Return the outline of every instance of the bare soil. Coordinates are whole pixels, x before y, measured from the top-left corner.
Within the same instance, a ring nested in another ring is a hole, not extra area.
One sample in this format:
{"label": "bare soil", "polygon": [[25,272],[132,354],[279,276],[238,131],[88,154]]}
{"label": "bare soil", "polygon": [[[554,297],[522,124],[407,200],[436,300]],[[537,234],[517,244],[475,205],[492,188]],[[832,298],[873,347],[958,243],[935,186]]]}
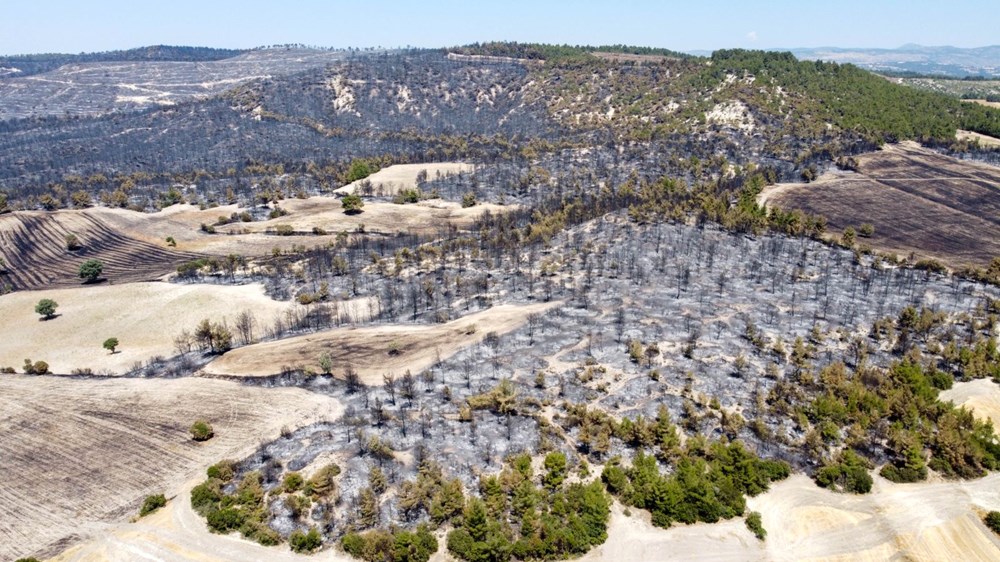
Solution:
{"label": "bare soil", "polygon": [[209,375],[222,375],[242,377],[259,377],[277,374],[285,368],[319,370],[319,358],[324,353],[329,353],[335,365],[334,374],[342,376],[345,365],[351,364],[366,384],[381,384],[383,374],[391,373],[399,377],[407,370],[415,374],[431,366],[439,359],[447,359],[463,348],[479,342],[491,331],[500,335],[512,331],[524,324],[531,313],[541,313],[559,304],[553,302],[528,305],[500,305],[444,324],[428,325],[394,325],[360,328],[339,328],[272,342],[266,342],[232,350],[207,365],[202,371]]}
{"label": "bare soil", "polygon": [[963,382],[956,382],[951,389],[942,392],[939,396],[942,401],[953,401],[956,406],[962,406],[970,409],[977,418],[992,420],[995,429],[1000,427],[1000,385],[989,379],[978,379],[973,381]]}
{"label": "bare soil", "polygon": [[345,215],[340,199],[332,197],[314,197],[307,199],[293,199],[282,202],[280,206],[290,214],[273,219],[248,223],[235,223],[218,228],[219,232],[229,234],[247,233],[258,234],[275,231],[279,225],[290,225],[297,234],[308,236],[268,236],[272,243],[277,239],[290,239],[302,244],[304,239],[312,246],[325,236],[312,236],[313,228],[319,228],[333,235],[342,232],[354,233],[362,228],[365,232],[390,234],[405,233],[435,234],[450,225],[467,229],[484,211],[497,212],[511,208],[486,203],[463,209],[458,203],[434,199],[412,204],[398,204],[370,201],[366,202],[361,213]]}
{"label": "bare soil", "polygon": [[[252,311],[260,323],[269,324],[274,316],[301,305],[273,300],[266,296],[260,284],[236,286],[202,285],[182,285],[166,283],[131,283],[133,284],[92,286],[80,289],[63,289],[17,292],[0,297],[0,315],[8,325],[18,328],[6,330],[0,341],[0,367],[8,366],[20,369],[25,358],[48,362],[53,373],[66,374],[75,369],[89,368],[96,372],[108,370],[120,374],[137,362],[144,362],[156,356],[170,357],[176,354],[174,339],[184,329],[192,331],[201,320],[207,318],[215,322],[227,321],[231,326],[236,315],[245,310]],[[57,317],[43,321],[34,311],[35,304],[44,297],[58,302]],[[120,346],[113,355],[101,346],[111,336],[119,339]]]}
{"label": "bare soil", "polygon": [[335,193],[342,194],[354,193],[365,180],[371,183],[373,189],[376,193],[381,192],[385,195],[391,196],[404,189],[412,189],[417,187],[417,175],[422,171],[426,171],[429,180],[433,180],[439,175],[446,175],[473,171],[474,165],[456,162],[442,163],[397,164],[384,168],[362,180],[353,182],[336,190]]}
{"label": "bare soil", "polygon": [[954,268],[986,265],[1000,253],[1000,168],[956,159],[935,153],[910,143],[886,146],[882,151],[859,156],[860,174],[837,173],[823,176],[817,181],[807,184],[785,184],[774,187],[761,195],[768,205],[800,210],[828,217],[830,230],[837,236],[849,226],[859,227],[863,222],[873,224],[876,230],[870,239],[858,238],[858,243],[907,256],[912,253],[915,259],[932,258]]}
{"label": "bare soil", "polygon": [[[360,230],[368,233],[395,234],[401,232],[432,234],[452,226],[465,229],[484,211],[498,212],[512,208],[485,203],[468,208],[440,200],[428,200],[416,204],[398,205],[387,202],[367,201],[361,213],[345,215],[339,198],[318,196],[305,199],[287,199],[278,203],[289,215],[273,219],[250,222],[238,222],[216,227],[216,235],[201,231],[201,224],[214,225],[218,220],[246,210],[235,205],[222,206],[203,210],[193,205],[174,205],[156,213],[143,213],[120,209],[96,208],[83,211],[68,211],[64,213],[82,213],[113,227],[127,236],[166,248],[166,237],[172,237],[177,245],[175,249],[209,255],[224,256],[234,253],[246,256],[268,256],[275,248],[284,251],[296,246],[321,246],[334,243],[341,232],[355,233]],[[281,236],[275,233],[279,225],[291,225],[295,235]],[[329,233],[324,235],[314,234],[314,227]]]}
{"label": "bare soil", "polygon": [[[200,476],[206,467],[222,458],[239,458],[250,453],[261,440],[276,438],[282,426],[294,427],[340,416],[342,408],[337,400],[298,388],[264,389],[224,381],[189,378],[171,380],[155,379],[73,380],[64,378],[0,375],[0,472],[5,478],[0,490],[0,559],[9,560],[24,556],[53,555],[68,547],[136,514],[144,496],[155,493],[178,494],[186,483]],[[204,443],[194,443],[187,432],[192,422],[202,417],[213,425],[216,437]]]}

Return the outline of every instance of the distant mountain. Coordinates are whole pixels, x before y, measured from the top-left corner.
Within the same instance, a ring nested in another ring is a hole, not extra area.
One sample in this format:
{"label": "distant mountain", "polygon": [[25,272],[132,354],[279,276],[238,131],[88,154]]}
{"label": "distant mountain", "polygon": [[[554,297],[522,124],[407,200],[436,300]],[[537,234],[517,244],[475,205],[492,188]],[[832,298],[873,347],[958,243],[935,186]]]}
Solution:
{"label": "distant mountain", "polygon": [[913,44],[907,44],[895,49],[838,48],[834,47],[779,49],[773,50],[788,50],[801,60],[821,60],[842,63],[851,63],[863,68],[880,72],[926,74],[961,78],[976,76],[1000,78],[1000,45],[996,45],[976,48],[960,48],[948,46],[924,46]]}

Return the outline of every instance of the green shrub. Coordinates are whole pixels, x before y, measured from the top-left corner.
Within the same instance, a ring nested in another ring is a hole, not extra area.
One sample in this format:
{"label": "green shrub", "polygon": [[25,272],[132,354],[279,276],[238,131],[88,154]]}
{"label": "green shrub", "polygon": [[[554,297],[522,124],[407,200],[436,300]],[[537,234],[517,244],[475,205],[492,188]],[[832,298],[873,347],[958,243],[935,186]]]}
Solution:
{"label": "green shrub", "polygon": [[222,500],[221,484],[219,480],[209,479],[209,480],[194,487],[191,492],[191,506],[196,512],[204,514],[207,510]]}
{"label": "green shrub", "polygon": [[214,431],[210,423],[204,420],[198,420],[194,422],[189,430],[193,440],[200,442],[202,441],[206,441],[214,436]]}
{"label": "green shrub", "polygon": [[140,510],[139,515],[141,518],[153,512],[166,505],[167,501],[163,494],[158,494],[156,495],[150,495],[146,497]]}
{"label": "green shrub", "polygon": [[759,512],[754,511],[747,514],[745,521],[747,527],[761,541],[765,540],[767,534],[762,524],[761,515]]}
{"label": "green shrub", "polygon": [[94,282],[99,278],[103,271],[104,266],[102,262],[96,259],[90,259],[83,262],[79,267],[78,273],[80,278],[84,280],[85,283],[90,283]]}
{"label": "green shrub", "polygon": [[322,546],[322,537],[317,529],[314,527],[304,534],[301,530],[294,530],[289,537],[289,545],[294,552],[311,552]]}
{"label": "green shrub", "polygon": [[344,213],[349,214],[359,214],[364,206],[364,202],[360,196],[356,194],[350,194],[343,197],[341,201]]}
{"label": "green shrub", "polygon": [[240,528],[245,523],[245,517],[243,512],[233,507],[227,507],[220,509],[216,509],[208,512],[206,518],[209,529],[213,532],[224,534]]}
{"label": "green shrub", "polygon": [[828,463],[817,471],[814,477],[817,484],[822,487],[834,489],[836,491],[864,494],[871,490],[873,483],[872,478],[868,471],[869,467],[867,461],[849,449],[841,453],[836,460]]}
{"label": "green shrub", "polygon": [[222,460],[208,468],[206,472],[208,477],[217,479],[223,482],[227,482],[231,480],[235,473],[235,461],[229,460]]}
{"label": "green shrub", "polygon": [[300,473],[296,472],[288,472],[283,479],[283,490],[287,493],[292,493],[301,489],[303,485],[304,480]]}
{"label": "green shrub", "polygon": [[38,314],[42,316],[44,320],[52,319],[58,306],[55,300],[49,299],[41,299],[36,305],[34,310]]}
{"label": "green shrub", "polygon": [[992,530],[996,533],[1000,535],[1000,512],[996,511],[990,511],[984,518],[984,523]]}

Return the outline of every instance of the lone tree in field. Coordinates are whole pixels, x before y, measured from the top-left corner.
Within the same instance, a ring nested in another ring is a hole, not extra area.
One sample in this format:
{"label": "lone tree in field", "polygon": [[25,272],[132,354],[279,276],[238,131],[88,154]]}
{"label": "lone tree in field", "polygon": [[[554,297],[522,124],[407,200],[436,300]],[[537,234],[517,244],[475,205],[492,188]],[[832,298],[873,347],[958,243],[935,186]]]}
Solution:
{"label": "lone tree in field", "polygon": [[35,312],[43,316],[43,320],[49,320],[54,316],[58,305],[53,299],[42,299],[35,305]]}
{"label": "lone tree in field", "polygon": [[206,441],[214,436],[214,431],[211,425],[206,420],[198,420],[190,427],[190,431],[193,441]]}
{"label": "lone tree in field", "polygon": [[103,342],[103,348],[109,350],[112,354],[116,353],[116,349],[119,345],[119,341],[116,337],[112,337],[107,339]]}
{"label": "lone tree in field", "polygon": [[359,214],[364,205],[362,198],[358,195],[354,194],[349,194],[342,198],[342,206],[346,214]]}
{"label": "lone tree in field", "polygon": [[103,264],[101,261],[94,259],[89,259],[81,264],[79,270],[79,277],[84,280],[85,283],[91,283],[97,280],[103,271]]}

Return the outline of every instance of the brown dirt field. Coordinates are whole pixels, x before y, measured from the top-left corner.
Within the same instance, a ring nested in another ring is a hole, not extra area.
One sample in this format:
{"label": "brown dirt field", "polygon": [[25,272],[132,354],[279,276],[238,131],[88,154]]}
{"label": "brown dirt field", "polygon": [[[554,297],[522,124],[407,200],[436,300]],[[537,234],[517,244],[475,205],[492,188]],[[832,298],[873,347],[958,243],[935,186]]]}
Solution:
{"label": "brown dirt field", "polygon": [[1000,473],[976,481],[923,483],[898,485],[877,477],[873,493],[861,496],[835,493],[818,487],[806,476],[798,474],[774,485],[769,492],[748,500],[748,510],[761,512],[768,539],[762,544],[747,530],[741,518],[715,524],[679,525],[666,530],[653,527],[644,512],[632,508],[632,517],[625,516],[621,505],[613,505],[608,541],[581,558],[586,561],[611,560],[688,560],[711,561],[750,560],[793,561],[805,560],[846,561],[923,560],[930,561],[954,559],[959,552],[962,560],[996,560],[1000,555],[1000,541],[981,521],[979,512],[1000,507]]}
{"label": "brown dirt field", "polygon": [[968,100],[968,101],[986,106],[996,108],[1000,108],[1000,102],[993,102],[982,99],[976,99],[974,100]]}
{"label": "brown dirt field", "polygon": [[[0,296],[0,316],[10,328],[0,340],[0,366],[21,367],[25,358],[47,361],[53,373],[67,374],[76,368],[92,368],[95,372],[106,369],[118,373],[124,372],[135,362],[145,361],[157,355],[169,357],[175,355],[173,340],[184,328],[192,332],[201,319],[226,320],[232,325],[235,316],[244,310],[252,311],[261,325],[270,325],[275,316],[299,304],[275,301],[266,296],[260,284],[236,286],[202,285],[181,285],[166,283],[134,283],[132,284],[90,286],[84,288],[18,292]],[[34,306],[41,298],[51,298],[59,304],[56,318],[42,322],[34,310]],[[108,337],[117,337],[122,345],[113,356],[101,346]]]}
{"label": "brown dirt field", "polygon": [[427,170],[428,178],[432,180],[439,174],[444,175],[455,174],[463,172],[469,172],[474,169],[474,165],[458,162],[444,163],[397,164],[384,168],[362,180],[355,181],[334,191],[334,193],[346,194],[354,192],[363,181],[370,181],[376,193],[382,192],[388,196],[394,195],[403,189],[410,189],[415,188],[417,175],[423,170]]}
{"label": "brown dirt field", "polygon": [[[541,313],[559,304],[553,302],[528,305],[500,305],[444,324],[428,325],[386,325],[362,328],[339,328],[272,342],[266,342],[232,350],[207,365],[203,371],[206,375],[222,375],[236,377],[261,377],[279,373],[284,366],[308,368],[319,371],[318,360],[322,352],[330,353],[336,365],[334,373],[342,376],[344,365],[351,363],[366,384],[381,384],[383,374],[390,373],[400,376],[408,369],[414,374],[433,366],[438,354],[444,360],[468,345],[479,343],[488,332],[507,333],[522,325],[531,313]],[[391,356],[388,351],[393,343],[398,345],[399,353]],[[475,331],[469,334],[471,325],[475,325]]]}
{"label": "brown dirt field", "polygon": [[962,161],[935,153],[911,143],[887,146],[881,151],[860,156],[860,174],[832,173],[810,184],[782,184],[769,189],[761,197],[767,204],[789,209],[795,208],[827,217],[832,234],[838,236],[846,227],[869,223],[875,225],[875,235],[869,239],[858,238],[858,243],[908,256],[912,252],[917,259],[932,258],[955,268],[971,266],[982,267],[1000,254],[1000,168],[982,164]]}
{"label": "brown dirt field", "polygon": [[[0,377],[0,469],[5,481],[0,488],[0,559],[10,560],[31,554],[54,555],[73,544],[105,532],[112,525],[135,515],[144,496],[154,493],[179,494],[188,483],[202,475],[206,467],[222,458],[240,458],[251,453],[261,440],[276,438],[283,426],[296,427],[340,416],[342,407],[336,400],[297,388],[263,389],[225,381],[192,378],[91,380],[5,375]],[[214,426],[216,437],[200,445],[190,440],[187,428],[196,418],[205,418]],[[136,559],[135,554],[119,553],[117,559]]]}
{"label": "brown dirt field", "polygon": [[[178,264],[199,257],[195,254],[168,249],[162,245],[158,246],[124,234],[92,214],[76,211],[53,212],[16,212],[0,217],[0,254],[8,264],[7,273],[0,275],[0,283],[7,283],[20,290],[59,287],[80,286],[79,265],[87,259],[96,258],[104,263],[104,271],[102,277],[113,283],[123,283],[155,280],[173,271]],[[65,237],[69,234],[75,234],[83,248],[71,252],[67,250]]]}
{"label": "brown dirt field", "polygon": [[267,547],[242,539],[236,534],[224,536],[208,532],[203,517],[194,513],[187,498],[191,487],[200,481],[196,480],[190,483],[165,507],[135,523],[124,523],[111,527],[94,539],[72,548],[52,559],[53,562],[129,562],[140,559],[167,562],[207,561],[240,562],[251,560],[267,560],[272,562],[301,561],[345,562],[356,560],[331,548],[314,555],[302,555],[291,552],[286,546]]}
{"label": "brown dirt field", "polygon": [[857,561],[898,559],[913,560],[951,560],[959,552],[963,560],[996,560],[1000,555],[1000,539],[981,522],[979,512],[1000,507],[1000,473],[972,481],[894,484],[876,476],[872,493],[860,496],[836,493],[819,488],[806,476],[798,474],[773,486],[770,492],[748,500],[748,509],[761,512],[764,527],[768,532],[765,558],[769,560],[846,560]]}

